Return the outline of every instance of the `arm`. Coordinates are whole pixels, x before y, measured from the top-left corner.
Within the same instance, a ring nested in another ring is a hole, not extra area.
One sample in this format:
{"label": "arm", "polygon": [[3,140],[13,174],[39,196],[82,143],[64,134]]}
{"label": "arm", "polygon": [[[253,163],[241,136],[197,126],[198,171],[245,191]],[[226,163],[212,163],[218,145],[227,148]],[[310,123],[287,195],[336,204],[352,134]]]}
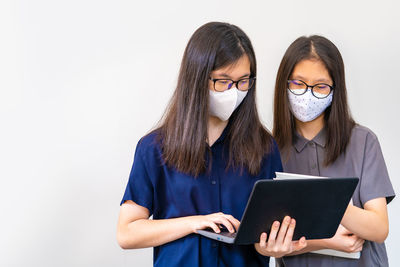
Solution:
{"label": "arm", "polygon": [[286,256],[292,256],[301,254],[313,251],[327,248],[327,245],[324,239],[319,239],[317,240],[307,240],[307,246],[302,249],[291,253]]}
{"label": "arm", "polygon": [[350,231],[356,235],[366,240],[380,243],[384,242],[388,234],[389,229],[387,209],[386,198],[378,198],[367,201],[364,205],[364,209],[359,208],[349,204],[341,223]]}
{"label": "arm", "polygon": [[334,237],[328,239],[308,240],[306,247],[298,251],[288,254],[291,256],[305,253],[322,249],[333,249],[341,251],[350,253],[355,252],[361,252],[365,240],[353,234],[340,224]]}
{"label": "arm", "polygon": [[333,249],[351,253],[352,252],[360,252],[365,241],[366,240],[377,242],[384,242],[388,234],[388,218],[385,198],[378,198],[366,202],[363,209],[350,205],[349,205],[341,222],[344,226],[340,225],[337,232],[333,238],[316,240],[308,240],[306,247],[298,251],[290,253],[289,256],[301,254],[322,249]]}
{"label": "arm", "polygon": [[360,178],[360,198],[363,208],[360,208],[350,205],[347,209],[341,223],[350,231],[356,235],[364,239],[379,243],[384,242],[388,234],[389,228],[388,223],[387,204],[386,197],[394,197],[394,192],[391,185],[383,155],[377,137],[369,131],[364,139],[360,138],[360,145],[365,142],[364,153],[362,160],[362,166]]}
{"label": "arm", "polygon": [[117,239],[120,246],[124,249],[151,247],[158,246],[178,239],[192,233],[196,233],[197,230],[210,227],[216,232],[221,232],[217,224],[222,224],[231,232],[239,227],[239,221],[231,216],[221,213],[183,217],[171,219],[153,220],[148,219],[150,215],[148,209],[130,200],[121,205],[117,231]]}

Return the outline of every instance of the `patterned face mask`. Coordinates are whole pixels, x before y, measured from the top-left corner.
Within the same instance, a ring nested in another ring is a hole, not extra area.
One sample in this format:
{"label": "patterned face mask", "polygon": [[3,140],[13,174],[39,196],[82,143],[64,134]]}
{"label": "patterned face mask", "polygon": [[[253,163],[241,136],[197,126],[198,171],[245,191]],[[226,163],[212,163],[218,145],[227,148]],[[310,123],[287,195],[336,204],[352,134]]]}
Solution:
{"label": "patterned face mask", "polygon": [[303,95],[296,95],[292,93],[288,88],[288,97],[292,114],[299,120],[303,122],[307,122],[311,121],[315,119],[325,111],[325,109],[331,105],[333,96],[333,91],[325,98],[320,99],[313,96],[311,91],[309,88]]}

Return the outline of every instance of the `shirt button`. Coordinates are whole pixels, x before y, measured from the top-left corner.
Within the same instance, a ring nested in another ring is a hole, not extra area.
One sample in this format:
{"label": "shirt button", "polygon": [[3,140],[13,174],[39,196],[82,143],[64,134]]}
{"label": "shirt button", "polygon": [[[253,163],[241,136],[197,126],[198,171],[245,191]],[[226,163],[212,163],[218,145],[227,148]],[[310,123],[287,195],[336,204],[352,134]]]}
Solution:
{"label": "shirt button", "polygon": [[309,142],[309,146],[311,147],[315,147],[315,143],[313,142]]}
{"label": "shirt button", "polygon": [[213,184],[211,185],[215,185],[216,183],[216,181],[214,180],[210,182]]}
{"label": "shirt button", "polygon": [[217,246],[217,245],[214,241],[212,244],[212,247],[216,248]]}
{"label": "shirt button", "polygon": [[316,167],[316,164],[312,164],[314,165],[311,165],[311,169],[316,169],[317,165]]}

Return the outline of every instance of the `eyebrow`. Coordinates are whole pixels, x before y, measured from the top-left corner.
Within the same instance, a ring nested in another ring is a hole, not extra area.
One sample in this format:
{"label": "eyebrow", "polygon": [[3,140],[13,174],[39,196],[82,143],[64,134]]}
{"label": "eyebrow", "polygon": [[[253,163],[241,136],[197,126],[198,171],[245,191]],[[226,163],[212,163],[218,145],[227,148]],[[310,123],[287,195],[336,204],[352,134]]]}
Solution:
{"label": "eyebrow", "polygon": [[[319,82],[327,83],[331,83],[331,81],[327,79],[321,78],[323,79],[318,79],[314,81],[317,83],[321,83]],[[292,79],[295,80],[300,80],[304,81],[305,79],[305,78],[299,75],[295,76],[294,75]]]}
{"label": "eyebrow", "polygon": [[[231,79],[231,76],[227,75],[229,74],[223,73],[219,73],[221,74],[216,74],[217,77],[221,77],[229,79]],[[240,77],[238,78],[241,79],[246,77],[250,77],[250,74],[246,74]]]}

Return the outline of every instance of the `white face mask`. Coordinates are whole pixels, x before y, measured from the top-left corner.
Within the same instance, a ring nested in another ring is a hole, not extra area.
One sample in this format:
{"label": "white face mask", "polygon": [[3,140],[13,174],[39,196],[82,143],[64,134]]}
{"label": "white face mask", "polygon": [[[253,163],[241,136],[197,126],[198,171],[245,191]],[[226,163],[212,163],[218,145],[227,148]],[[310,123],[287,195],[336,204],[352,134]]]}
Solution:
{"label": "white face mask", "polygon": [[230,89],[222,92],[220,92],[209,90],[209,109],[210,115],[217,117],[223,121],[227,121],[236,108],[239,106],[247,94],[248,91],[241,91],[235,88]]}
{"label": "white face mask", "polygon": [[288,92],[288,97],[292,114],[299,120],[303,122],[307,122],[311,121],[315,119],[324,112],[326,108],[330,106],[332,101],[333,95],[333,90],[329,96],[325,98],[319,99],[314,96],[309,88],[303,95],[296,95],[292,93],[287,88]]}

